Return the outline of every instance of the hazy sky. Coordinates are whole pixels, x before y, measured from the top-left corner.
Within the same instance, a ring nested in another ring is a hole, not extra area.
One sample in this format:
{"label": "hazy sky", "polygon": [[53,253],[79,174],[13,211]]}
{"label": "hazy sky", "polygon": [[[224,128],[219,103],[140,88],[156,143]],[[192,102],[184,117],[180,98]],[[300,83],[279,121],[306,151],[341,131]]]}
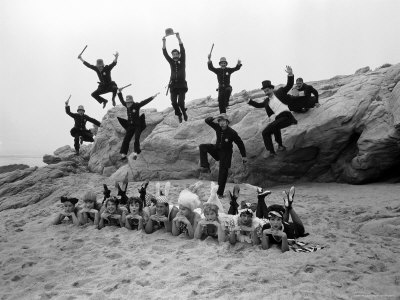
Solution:
{"label": "hazy sky", "polygon": [[[187,78],[189,90],[186,96],[187,101],[211,95],[216,98],[217,78],[207,68],[207,55],[214,42],[213,61],[216,66],[221,56],[226,56],[230,66],[234,66],[238,58],[242,59],[243,68],[232,75],[233,94],[242,90],[260,88],[262,80],[269,79],[275,84],[283,83],[285,79],[284,65],[291,65],[296,76],[301,76],[306,81],[326,79],[341,74],[350,74],[360,67],[368,66],[375,68],[385,63],[399,63],[400,0],[303,0],[299,1],[271,0],[234,1],[204,0],[109,1],[95,0],[0,0],[0,53],[2,69],[0,76],[1,87],[0,134],[0,154],[38,154],[51,153],[57,148],[66,144],[74,145],[69,132],[73,125],[73,119],[64,113],[64,101],[72,94],[70,104],[73,112],[79,104],[84,105],[88,115],[101,121],[105,111],[90,95],[97,87],[97,75],[76,59],[83,46],[89,45],[83,56],[85,60],[93,64],[97,58],[103,58],[106,64],[111,63],[115,50],[120,52],[118,64],[113,70],[112,77],[120,86],[133,83],[124,93],[133,95],[136,100],[141,100],[158,92],[162,94],[146,107],[155,107],[160,110],[170,106],[170,100],[165,94],[165,87],[169,78],[169,67],[161,52],[162,38],[166,28],[170,27],[180,33],[187,52]],[[176,37],[167,37],[167,47],[169,51],[178,46]],[[105,98],[110,100],[111,94],[106,94]]]}

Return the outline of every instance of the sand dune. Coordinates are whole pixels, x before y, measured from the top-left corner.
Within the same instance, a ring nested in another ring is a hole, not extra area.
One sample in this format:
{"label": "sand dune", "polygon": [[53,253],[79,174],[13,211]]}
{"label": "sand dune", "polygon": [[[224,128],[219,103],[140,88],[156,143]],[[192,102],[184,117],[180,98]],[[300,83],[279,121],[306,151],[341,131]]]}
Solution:
{"label": "sand dune", "polygon": [[[267,250],[242,244],[231,246],[227,243],[219,246],[212,240],[201,241],[175,237],[160,231],[150,235],[125,229],[109,228],[98,230],[92,226],[78,227],[67,225],[49,226],[50,217],[60,208],[59,199],[50,199],[22,208],[0,212],[1,235],[0,240],[0,299],[215,299],[400,299],[400,215],[400,184],[377,184],[358,186],[313,183],[296,185],[295,207],[310,235],[300,240],[327,247],[314,253],[297,253],[290,251],[282,254],[278,248]],[[176,200],[180,190],[195,180],[172,181],[171,198]],[[273,193],[267,199],[268,204],[281,203],[281,190],[287,186],[270,188]],[[255,199],[255,192],[251,186],[242,184],[240,199]],[[206,181],[200,192],[202,200],[207,200],[209,185]],[[130,183],[129,194],[134,193],[139,183]],[[154,183],[150,183],[150,192],[154,191]],[[224,199],[224,208],[228,209],[228,201]]]}

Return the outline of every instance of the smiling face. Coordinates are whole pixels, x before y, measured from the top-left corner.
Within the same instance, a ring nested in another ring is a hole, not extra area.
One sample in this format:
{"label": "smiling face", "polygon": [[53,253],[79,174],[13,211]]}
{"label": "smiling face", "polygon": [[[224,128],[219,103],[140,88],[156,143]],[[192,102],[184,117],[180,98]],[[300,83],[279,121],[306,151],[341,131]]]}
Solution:
{"label": "smiling face", "polygon": [[275,230],[279,230],[281,229],[283,225],[282,222],[282,218],[274,215],[272,215],[269,220],[270,224],[271,224],[271,228]]}
{"label": "smiling face", "polygon": [[73,212],[75,207],[71,202],[67,201],[62,204],[64,204],[64,208],[65,212],[71,213]]}
{"label": "smiling face", "polygon": [[251,215],[246,213],[242,213],[240,216],[240,220],[242,225],[249,226],[249,228],[252,224],[252,217]]}
{"label": "smiling face", "polygon": [[273,94],[274,89],[272,88],[264,88],[263,90],[266,95],[268,96],[272,96]]}
{"label": "smiling face", "polygon": [[162,216],[167,214],[167,205],[166,207],[165,203],[157,203],[156,206],[156,213],[158,216]]}
{"label": "smiling face", "polygon": [[110,214],[112,214],[116,212],[117,208],[116,203],[109,201],[108,200],[106,207],[107,212]]}
{"label": "smiling face", "polygon": [[227,62],[223,61],[218,64],[220,65],[222,69],[225,69],[227,66]]}
{"label": "smiling face", "polygon": [[222,118],[221,117],[218,121],[218,123],[223,130],[224,130],[226,129],[228,125],[228,121]]}
{"label": "smiling face", "polygon": [[301,79],[297,79],[296,81],[296,85],[297,89],[300,89],[303,85],[303,80]]}
{"label": "smiling face", "polygon": [[92,201],[85,201],[84,204],[84,208],[89,209],[89,210],[94,208],[94,202]]}

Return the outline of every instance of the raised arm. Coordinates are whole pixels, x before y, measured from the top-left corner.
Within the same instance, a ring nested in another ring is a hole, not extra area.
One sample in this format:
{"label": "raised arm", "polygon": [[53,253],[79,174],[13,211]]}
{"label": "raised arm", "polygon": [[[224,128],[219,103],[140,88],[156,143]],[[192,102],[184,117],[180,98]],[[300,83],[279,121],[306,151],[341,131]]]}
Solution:
{"label": "raised arm", "polygon": [[113,61],[109,66],[110,70],[111,70],[116,66],[119,55],[119,54],[117,51],[114,55],[114,57],[115,57]]}
{"label": "raised arm", "polygon": [[183,62],[185,62],[186,58],[185,47],[184,49],[183,43],[180,37],[179,33],[176,33],[176,36],[178,40],[180,49],[180,57]]}
{"label": "raised arm", "polygon": [[121,91],[119,91],[118,94],[117,94],[120,101],[122,105],[126,107],[126,103],[123,99],[123,96]]}
{"label": "raised arm", "polygon": [[208,69],[213,72],[217,74],[217,68],[214,67],[210,57],[209,57],[208,61],[207,65],[208,63]]}
{"label": "raised arm", "polygon": [[285,72],[288,73],[287,81],[287,85],[286,86],[281,88],[282,92],[283,91],[285,95],[286,94],[290,91],[294,84],[294,75],[291,67],[290,66],[286,66]]}
{"label": "raised arm", "polygon": [[162,40],[163,41],[163,45],[162,50],[164,56],[169,63],[173,62],[172,58],[169,55],[166,49],[166,39],[164,36]]}
{"label": "raised arm", "polygon": [[205,123],[207,124],[215,130],[221,129],[220,128],[220,126],[218,124],[214,123],[215,118],[213,117],[209,117],[205,119]]}
{"label": "raised arm", "polygon": [[73,113],[71,113],[70,108],[70,107],[71,106],[67,105],[65,106],[65,110],[67,114],[68,115],[73,118],[75,118],[75,114]]}
{"label": "raised arm", "polygon": [[240,70],[240,69],[242,66],[242,64],[240,60],[238,60],[237,65],[233,68],[231,68],[231,71],[232,73],[236,71]]}
{"label": "raised arm", "polygon": [[156,94],[144,100],[139,103],[139,107],[142,107],[151,102],[159,93]]}

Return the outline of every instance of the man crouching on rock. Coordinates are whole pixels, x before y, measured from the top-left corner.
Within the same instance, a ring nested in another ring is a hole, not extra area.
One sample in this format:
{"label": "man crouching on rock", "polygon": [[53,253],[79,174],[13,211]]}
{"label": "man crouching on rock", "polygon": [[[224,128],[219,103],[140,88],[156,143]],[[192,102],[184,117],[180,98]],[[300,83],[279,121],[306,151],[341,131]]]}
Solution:
{"label": "man crouching on rock", "polygon": [[234,129],[228,126],[230,122],[228,116],[224,113],[216,117],[209,117],[205,119],[205,122],[215,130],[217,139],[215,145],[211,144],[202,144],[199,146],[200,152],[200,172],[210,172],[209,162],[207,156],[208,152],[216,161],[219,161],[218,189],[217,194],[219,198],[223,197],[225,187],[228,175],[229,168],[231,167],[231,162],[233,150],[233,146],[232,143],[235,142],[240,151],[244,164],[247,162],[245,146],[242,140]]}

